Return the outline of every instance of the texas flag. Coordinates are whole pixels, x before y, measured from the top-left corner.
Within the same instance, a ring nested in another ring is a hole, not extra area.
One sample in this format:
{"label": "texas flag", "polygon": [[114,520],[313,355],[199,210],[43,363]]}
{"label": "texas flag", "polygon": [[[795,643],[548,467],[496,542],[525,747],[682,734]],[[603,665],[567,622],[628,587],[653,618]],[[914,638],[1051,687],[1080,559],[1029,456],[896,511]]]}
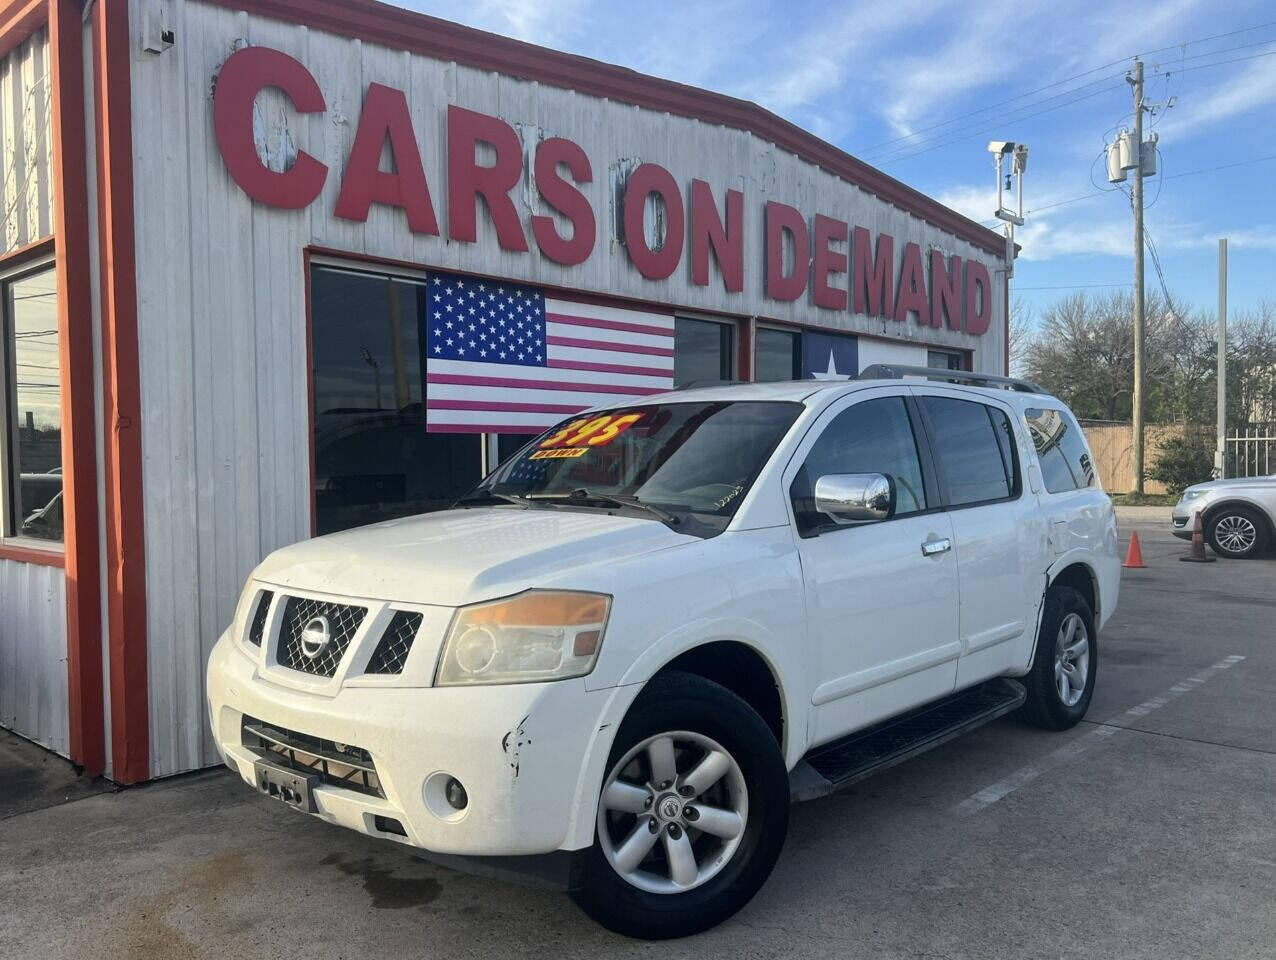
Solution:
{"label": "texas flag", "polygon": [[802,351],[802,379],[841,379],[852,378],[858,375],[858,341],[856,336],[832,333],[805,331],[801,335]]}

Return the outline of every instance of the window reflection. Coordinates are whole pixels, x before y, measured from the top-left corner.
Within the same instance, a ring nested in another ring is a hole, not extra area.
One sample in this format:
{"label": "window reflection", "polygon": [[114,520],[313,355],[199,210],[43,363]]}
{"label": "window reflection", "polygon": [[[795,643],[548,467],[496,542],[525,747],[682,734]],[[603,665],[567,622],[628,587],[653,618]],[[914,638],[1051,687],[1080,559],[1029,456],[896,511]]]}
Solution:
{"label": "window reflection", "polygon": [[20,535],[59,542],[63,540],[60,361],[55,270],[51,267],[5,284],[6,333],[13,366],[11,408],[16,437],[11,447],[16,458],[17,493],[13,500],[12,530]]}

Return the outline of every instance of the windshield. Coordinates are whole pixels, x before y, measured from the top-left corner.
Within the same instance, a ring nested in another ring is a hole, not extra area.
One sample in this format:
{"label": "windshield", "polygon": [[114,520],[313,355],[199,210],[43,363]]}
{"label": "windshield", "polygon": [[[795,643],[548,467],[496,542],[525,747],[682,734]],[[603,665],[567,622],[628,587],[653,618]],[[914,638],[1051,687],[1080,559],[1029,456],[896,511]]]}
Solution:
{"label": "windshield", "polygon": [[525,502],[616,509],[650,507],[654,519],[662,511],[681,521],[680,532],[704,533],[693,528],[707,524],[717,532],[724,528],[750,485],[802,409],[801,403],[770,402],[682,402],[599,411],[565,420],[524,447],[480,484],[467,498],[526,498]]}

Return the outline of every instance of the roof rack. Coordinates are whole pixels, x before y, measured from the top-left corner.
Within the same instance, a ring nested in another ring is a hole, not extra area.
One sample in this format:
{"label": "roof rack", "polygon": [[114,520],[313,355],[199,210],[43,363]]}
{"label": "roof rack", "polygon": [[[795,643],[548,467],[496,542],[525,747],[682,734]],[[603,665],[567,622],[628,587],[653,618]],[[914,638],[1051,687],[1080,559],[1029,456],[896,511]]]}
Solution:
{"label": "roof rack", "polygon": [[1024,379],[941,368],[935,368],[889,364],[874,364],[865,368],[856,379],[861,380],[897,379],[913,377],[979,386],[994,387],[1020,392],[1040,394],[1049,394],[1042,387]]}

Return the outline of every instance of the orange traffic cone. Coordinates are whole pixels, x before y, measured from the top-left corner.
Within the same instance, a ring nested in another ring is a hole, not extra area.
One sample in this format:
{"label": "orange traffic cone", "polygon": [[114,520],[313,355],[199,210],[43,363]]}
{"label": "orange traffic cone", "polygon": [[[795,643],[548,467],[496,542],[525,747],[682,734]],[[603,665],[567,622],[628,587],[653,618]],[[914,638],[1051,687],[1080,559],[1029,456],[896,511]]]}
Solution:
{"label": "orange traffic cone", "polygon": [[1178,558],[1184,562],[1214,562],[1216,558],[1206,554],[1203,533],[1203,524],[1199,511],[1195,517],[1189,554]]}
{"label": "orange traffic cone", "polygon": [[1137,531],[1132,531],[1126,559],[1122,567],[1129,568],[1145,568],[1146,565],[1143,560]]}

